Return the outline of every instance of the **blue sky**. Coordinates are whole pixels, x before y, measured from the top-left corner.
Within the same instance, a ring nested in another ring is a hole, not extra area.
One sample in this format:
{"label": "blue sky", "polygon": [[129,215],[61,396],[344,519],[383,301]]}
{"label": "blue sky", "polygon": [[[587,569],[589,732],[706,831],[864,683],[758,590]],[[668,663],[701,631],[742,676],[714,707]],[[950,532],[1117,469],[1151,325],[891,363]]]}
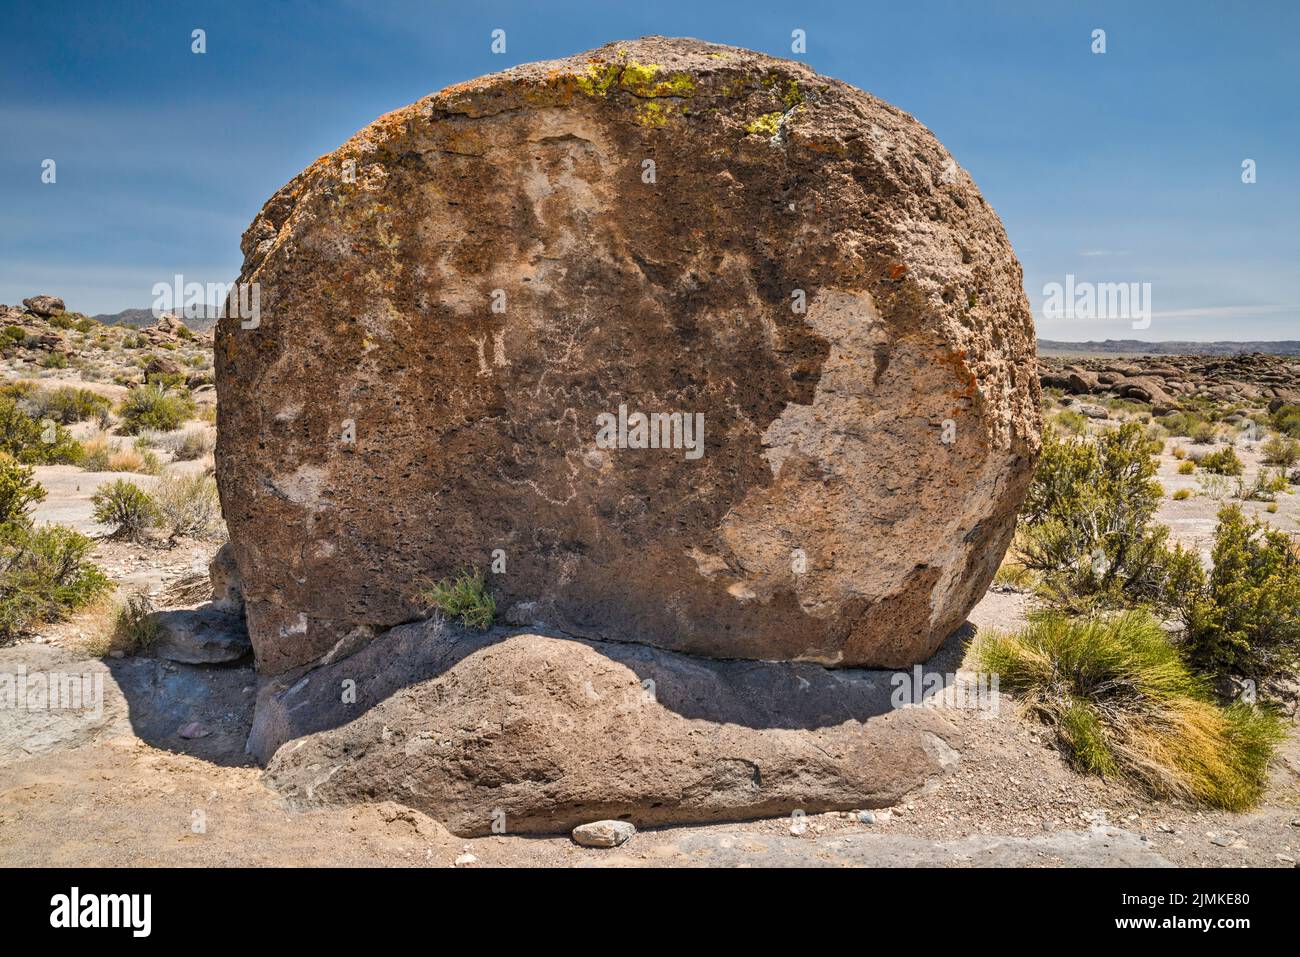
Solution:
{"label": "blue sky", "polygon": [[[69,307],[90,314],[150,305],[152,285],[177,273],[201,282],[229,282],[240,270],[239,236],[265,200],[284,182],[380,114],[455,82],[524,62],[570,55],[615,40],[653,34],[691,36],[790,57],[791,30],[806,30],[808,52],[794,57],[899,105],[935,132],[1001,215],[1024,269],[1042,338],[1300,339],[1300,45],[1300,3],[1277,2],[870,2],[660,2],[629,5],[530,0],[518,3],[370,2],[17,2],[0,0],[0,303],[47,291],[65,296]],[[1069,274],[1084,282],[1151,282],[1152,325],[1138,333],[1127,320],[1044,319],[1044,286]],[[191,30],[206,30],[207,53],[191,54]],[[507,53],[491,53],[490,33],[507,30]],[[1106,53],[1091,53],[1091,31],[1106,30]],[[41,163],[57,161],[57,183],[41,183]],[[1241,162],[1257,163],[1257,183],[1241,183]]]}

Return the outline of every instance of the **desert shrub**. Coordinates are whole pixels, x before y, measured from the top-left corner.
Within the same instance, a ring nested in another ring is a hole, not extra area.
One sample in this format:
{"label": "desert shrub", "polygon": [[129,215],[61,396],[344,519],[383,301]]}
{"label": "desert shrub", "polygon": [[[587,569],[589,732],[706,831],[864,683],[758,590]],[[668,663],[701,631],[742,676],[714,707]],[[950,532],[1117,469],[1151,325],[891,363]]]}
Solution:
{"label": "desert shrub", "polygon": [[1178,501],[1186,500],[1191,497],[1191,490],[1184,488],[1176,491],[1171,496],[1173,500]]}
{"label": "desert shrub", "polygon": [[26,333],[22,326],[12,325],[0,329],[0,337],[12,343],[20,343],[24,341],[26,337]]}
{"label": "desert shrub", "polygon": [[1041,595],[1054,605],[1076,611],[1096,606],[1117,607],[1157,600],[1162,596],[1168,529],[1150,523],[1164,492],[1153,477],[1157,469],[1139,425],[1129,422],[1092,440],[1084,438],[1060,438],[1051,430],[1044,436],[1043,451],[1022,511],[1023,530],[1018,560],[1041,579]]}
{"label": "desert shrub", "polygon": [[199,459],[211,452],[214,447],[214,438],[209,431],[202,429],[188,429],[176,436],[167,437],[166,445],[172,451],[176,461],[190,461]]}
{"label": "desert shrub", "polygon": [[1189,475],[1195,473],[1195,462],[1188,460],[1180,462],[1177,471],[1179,475]]}
{"label": "desert shrub", "polygon": [[145,650],[157,640],[159,633],[157,621],[153,616],[155,609],[152,601],[148,594],[142,591],[135,591],[130,593],[116,610],[113,625],[113,645],[125,651],[136,652]]}
{"label": "desert shrub", "polygon": [[111,581],[88,558],[95,544],[90,538],[56,524],[34,529],[20,522],[0,525],[0,644],[12,641],[37,624],[62,620],[70,613],[86,606],[111,589]]}
{"label": "desert shrub", "polygon": [[152,496],[157,508],[157,523],[173,540],[181,536],[209,539],[219,537],[223,530],[219,499],[215,479],[203,474],[186,475],[165,474],[156,487]]}
{"label": "desert shrub", "polygon": [[66,369],[68,366],[68,357],[65,353],[57,351],[50,351],[41,360],[41,366],[48,369]]}
{"label": "desert shrub", "polygon": [[444,579],[435,584],[426,585],[420,592],[420,598],[428,609],[440,611],[448,617],[458,618],[464,626],[485,630],[490,627],[495,616],[495,601],[487,589],[481,572],[475,570],[471,572],[463,572],[454,579]]}
{"label": "desert shrub", "polygon": [[1216,501],[1220,501],[1229,496],[1233,489],[1233,484],[1228,477],[1212,472],[1203,472],[1197,475],[1197,483],[1203,495]]}
{"label": "desert shrub", "polygon": [[1271,424],[1284,435],[1294,439],[1300,439],[1300,405],[1282,405],[1271,416]]}
{"label": "desert shrub", "polygon": [[1082,434],[1086,431],[1088,419],[1080,413],[1069,409],[1062,409],[1054,418],[1054,423],[1056,427],[1070,434]]}
{"label": "desert shrub", "polygon": [[1278,470],[1260,469],[1252,482],[1248,484],[1242,479],[1238,477],[1236,497],[1246,500],[1273,502],[1279,493],[1286,491],[1288,483],[1285,472]]}
{"label": "desert shrub", "polygon": [[1177,411],[1161,417],[1157,420],[1171,435],[1191,437],[1195,428],[1202,424],[1208,424],[1203,416],[1193,412]]}
{"label": "desert shrub", "polygon": [[1220,509],[1212,553],[1212,570],[1207,574],[1194,552],[1178,552],[1169,581],[1170,602],[1184,626],[1183,646],[1191,663],[1200,670],[1213,675],[1235,675],[1266,683],[1300,667],[1300,559],[1294,542],[1286,535],[1244,515],[1239,506],[1230,505]]}
{"label": "desert shrub", "polygon": [[82,454],[81,446],[63,426],[52,420],[41,421],[29,415],[11,395],[0,395],[0,450],[27,464],[53,464],[78,462]]}
{"label": "desert shrub", "polygon": [[1293,439],[1277,435],[1269,438],[1261,447],[1262,459],[1266,464],[1289,468],[1293,467],[1300,459],[1300,443]]}
{"label": "desert shrub", "polygon": [[1274,714],[1242,703],[1224,709],[1213,702],[1206,682],[1190,670],[1155,619],[1145,612],[1133,611],[1110,617],[1072,618],[1054,613],[1036,615],[1019,634],[991,633],[980,637],[974,650],[982,669],[999,676],[999,688],[1019,693],[1028,711],[1053,729],[1062,752],[1079,771],[1126,778],[1157,796],[1192,801],[1212,807],[1242,810],[1258,801],[1266,781],[1267,766],[1285,730]]}
{"label": "desert shrub", "polygon": [[87,440],[83,446],[83,454],[79,464],[84,470],[92,472],[102,472],[110,470],[112,450],[106,438],[101,436]]}
{"label": "desert shrub", "polygon": [[46,491],[34,478],[34,468],[23,464],[5,452],[0,452],[0,525],[25,522],[28,507],[46,498]]}
{"label": "desert shrub", "polygon": [[52,390],[38,393],[33,397],[36,404],[35,418],[50,418],[64,425],[91,419],[99,419],[111,410],[111,404],[108,399],[84,388],[62,387]]}
{"label": "desert shrub", "polygon": [[143,541],[149,527],[157,522],[159,515],[158,506],[150,495],[134,483],[124,479],[118,479],[101,486],[92,496],[93,516],[96,522],[113,527],[112,537],[135,541]]}
{"label": "desert shrub", "polygon": [[75,389],[71,386],[63,386],[58,389],[35,392],[30,399],[31,415],[37,419],[52,419],[61,424],[68,425],[89,419],[97,419],[112,408],[112,403],[101,395],[95,394],[89,389]]}
{"label": "desert shrub", "polygon": [[1244,464],[1233,448],[1228,447],[1205,455],[1200,458],[1198,463],[1201,468],[1207,471],[1222,475],[1238,476],[1244,473]]}
{"label": "desert shrub", "polygon": [[1190,434],[1190,438],[1193,444],[1202,445],[1212,444],[1216,438],[1216,429],[1209,422],[1200,422],[1193,426]]}
{"label": "desert shrub", "polygon": [[152,385],[144,385],[131,388],[118,413],[122,416],[125,432],[133,435],[144,429],[154,429],[162,431],[170,431],[178,428],[195,413],[194,404],[187,394],[174,394]]}

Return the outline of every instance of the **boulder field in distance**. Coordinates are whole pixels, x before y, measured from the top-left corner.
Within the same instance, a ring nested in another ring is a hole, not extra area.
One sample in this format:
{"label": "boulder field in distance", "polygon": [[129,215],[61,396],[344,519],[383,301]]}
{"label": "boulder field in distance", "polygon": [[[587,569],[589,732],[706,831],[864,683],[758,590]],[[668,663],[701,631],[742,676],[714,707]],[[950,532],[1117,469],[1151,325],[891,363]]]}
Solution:
{"label": "boulder field in distance", "polygon": [[[984,592],[1004,553],[1040,444],[1033,324],[1019,267],[999,219],[938,141],[908,114],[798,63],[701,41],[650,37],[464,82],[380,118],[273,195],[244,236],[242,282],[261,286],[257,328],[224,318],[215,332],[220,423],[216,470],[260,672],[276,675],[359,648],[384,629],[425,616],[418,583],[480,569],[507,618],[586,638],[631,641],[705,657],[810,661],[832,667],[909,665],[927,659]],[[703,451],[597,447],[597,418],[620,410],[704,415]],[[507,572],[489,573],[496,549]]]}

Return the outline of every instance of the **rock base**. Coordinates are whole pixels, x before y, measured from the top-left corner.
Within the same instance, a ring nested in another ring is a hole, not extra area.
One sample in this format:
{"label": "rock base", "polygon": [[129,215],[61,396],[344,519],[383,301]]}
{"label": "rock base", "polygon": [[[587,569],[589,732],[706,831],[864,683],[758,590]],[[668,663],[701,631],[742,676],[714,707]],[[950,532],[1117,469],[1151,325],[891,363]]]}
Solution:
{"label": "rock base", "polygon": [[558,833],[597,819],[627,820],[639,826],[716,821],[887,806],[934,783],[958,760],[959,733],[938,709],[891,709],[891,672],[826,669],[806,663],[715,661],[639,646],[503,630],[476,635],[432,621],[396,627],[348,658],[312,671],[263,680],[248,749],[267,765],[267,780],[297,804],[393,801],[423,811],[463,837],[495,833]]}

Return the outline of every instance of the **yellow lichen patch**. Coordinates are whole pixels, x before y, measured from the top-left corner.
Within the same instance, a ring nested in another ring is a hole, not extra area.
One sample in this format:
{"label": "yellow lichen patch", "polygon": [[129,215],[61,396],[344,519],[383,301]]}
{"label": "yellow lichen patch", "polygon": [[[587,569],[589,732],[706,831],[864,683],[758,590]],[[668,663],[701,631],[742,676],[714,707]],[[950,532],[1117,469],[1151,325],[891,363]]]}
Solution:
{"label": "yellow lichen patch", "polygon": [[672,112],[672,107],[664,105],[653,99],[639,106],[636,115],[637,122],[646,127],[655,128],[664,126]]}
{"label": "yellow lichen patch", "polygon": [[625,63],[589,63],[584,73],[574,77],[578,89],[589,96],[605,98],[612,89],[621,89],[643,98],[670,97],[692,97],[695,91],[695,84],[689,74],[677,73],[656,81],[661,69],[658,64],[642,64],[633,60]]}
{"label": "yellow lichen patch", "polygon": [[586,95],[604,97],[608,94],[609,89],[617,82],[621,69],[619,65],[610,63],[604,64],[590,63],[587,67],[585,74],[575,77],[578,88]]}
{"label": "yellow lichen patch", "polygon": [[778,111],[761,115],[745,126],[747,134],[773,136],[778,132],[782,113]]}
{"label": "yellow lichen patch", "polygon": [[649,85],[659,70],[659,66],[655,64],[644,65],[635,61],[631,61],[624,66],[619,84],[634,92]]}

